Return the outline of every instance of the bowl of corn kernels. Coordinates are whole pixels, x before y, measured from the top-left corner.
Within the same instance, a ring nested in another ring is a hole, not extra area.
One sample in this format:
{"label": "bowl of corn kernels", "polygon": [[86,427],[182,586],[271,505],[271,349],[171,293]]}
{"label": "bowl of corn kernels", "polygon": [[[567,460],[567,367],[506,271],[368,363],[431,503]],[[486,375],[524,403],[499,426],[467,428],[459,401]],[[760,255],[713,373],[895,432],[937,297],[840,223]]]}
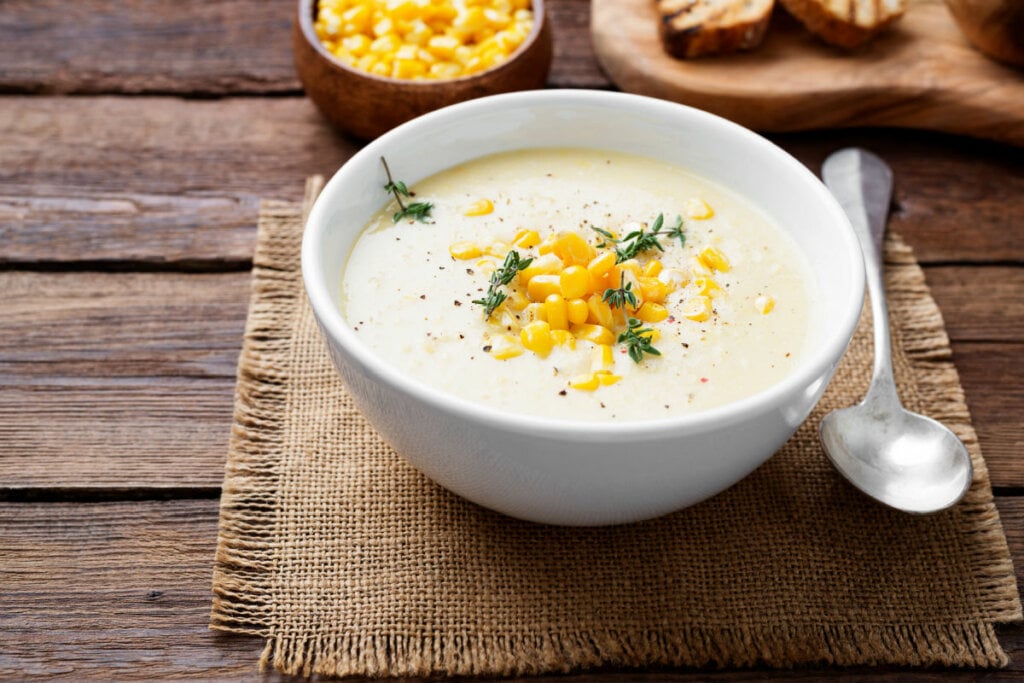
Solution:
{"label": "bowl of corn kernels", "polygon": [[372,139],[415,117],[450,104],[496,93],[544,88],[552,59],[552,40],[542,0],[300,0],[292,37],[296,70],[305,91],[324,116],[339,129],[358,138]]}

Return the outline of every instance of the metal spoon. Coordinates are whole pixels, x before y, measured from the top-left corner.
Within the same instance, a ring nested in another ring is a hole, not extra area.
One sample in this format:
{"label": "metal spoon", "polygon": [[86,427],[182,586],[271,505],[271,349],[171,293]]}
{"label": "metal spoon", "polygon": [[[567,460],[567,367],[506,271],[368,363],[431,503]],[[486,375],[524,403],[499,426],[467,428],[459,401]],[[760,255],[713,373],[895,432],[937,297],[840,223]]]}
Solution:
{"label": "metal spoon", "polygon": [[891,343],[882,269],[882,243],[892,192],[892,171],[880,158],[863,150],[850,148],[841,150],[829,156],[823,164],[823,179],[848,216],[858,236],[864,255],[874,328],[874,366],[871,384],[863,401],[855,406],[831,412],[821,423],[820,438],[827,455],[839,472],[864,493],[891,507],[913,513],[932,513],[951,507],[964,496],[972,479],[971,460],[964,445],[948,428],[933,419],[905,410],[899,401],[893,377]]}

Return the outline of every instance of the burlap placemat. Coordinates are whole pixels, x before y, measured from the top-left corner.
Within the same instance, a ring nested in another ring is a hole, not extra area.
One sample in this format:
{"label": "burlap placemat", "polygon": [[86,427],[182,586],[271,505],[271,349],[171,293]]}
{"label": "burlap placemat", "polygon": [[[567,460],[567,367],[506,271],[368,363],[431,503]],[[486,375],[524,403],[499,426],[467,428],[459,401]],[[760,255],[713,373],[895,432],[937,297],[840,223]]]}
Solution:
{"label": "burlap placemat", "polygon": [[[606,528],[559,528],[520,522],[475,506],[434,485],[386,447],[353,407],[326,354],[301,286],[299,259],[303,209],[298,204],[266,203],[261,211],[249,317],[239,366],[235,418],[223,492],[212,618],[213,628],[263,636],[268,641],[261,661],[285,673],[350,675],[523,674],[602,666],[788,666],[804,663],[999,666],[1008,663],[993,626],[1022,618],[1011,561],[941,319],[910,249],[893,237],[886,246],[897,380],[905,404],[949,424],[968,446],[974,460],[975,480],[965,501],[950,512],[918,518],[891,511],[866,499],[833,472],[817,441],[820,415],[860,400],[869,376],[872,344],[865,321],[819,407],[786,446],[758,471],[724,493],[689,509],[650,522]],[[320,186],[308,186],[307,203]]]}

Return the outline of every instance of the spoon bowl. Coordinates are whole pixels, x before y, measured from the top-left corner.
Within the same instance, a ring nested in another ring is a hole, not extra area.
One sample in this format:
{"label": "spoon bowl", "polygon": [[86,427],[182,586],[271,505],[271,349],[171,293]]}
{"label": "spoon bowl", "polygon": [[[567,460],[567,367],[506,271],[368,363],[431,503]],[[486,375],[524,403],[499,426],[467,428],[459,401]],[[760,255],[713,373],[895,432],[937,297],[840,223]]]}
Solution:
{"label": "spoon bowl", "polygon": [[823,164],[823,179],[847,214],[860,242],[864,257],[874,328],[874,366],[872,380],[865,399],[855,406],[835,411],[824,417],[820,427],[820,438],[826,454],[839,472],[864,493],[893,508],[919,514],[937,512],[953,506],[964,496],[972,481],[972,467],[969,453],[956,435],[944,425],[930,418],[904,409],[899,400],[893,376],[891,343],[882,269],[882,244],[892,191],[892,171],[878,156],[859,149],[844,149],[831,155]]}

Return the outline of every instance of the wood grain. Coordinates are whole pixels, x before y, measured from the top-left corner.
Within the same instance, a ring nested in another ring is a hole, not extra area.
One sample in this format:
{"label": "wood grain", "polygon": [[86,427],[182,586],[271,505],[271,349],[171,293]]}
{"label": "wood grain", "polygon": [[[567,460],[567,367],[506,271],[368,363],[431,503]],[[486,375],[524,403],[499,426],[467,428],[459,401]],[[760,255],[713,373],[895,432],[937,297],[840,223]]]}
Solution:
{"label": "wood grain", "polygon": [[[297,94],[302,89],[294,70],[289,36],[296,2],[246,2],[242,0],[182,0],[162,4],[147,0],[80,0],[72,4],[49,0],[7,0],[0,15],[0,92],[100,94],[104,93],[216,95],[237,94]],[[556,62],[548,83],[557,87],[609,87],[609,82],[596,65],[586,30],[589,19],[588,0],[553,0],[548,10],[556,40]]]}
{"label": "wood grain", "polygon": [[597,57],[615,84],[626,91],[669,99],[702,108],[759,130],[776,131],[871,125],[912,127],[960,133],[1024,145],[1024,79],[1018,70],[992,61],[971,48],[950,17],[942,0],[911,0],[900,25],[855,52],[847,53],[825,45],[780,11],[775,14],[763,45],[751,52],[703,59],[676,60],[663,51],[658,35],[658,21],[654,4],[646,0],[593,0],[591,28]]}
{"label": "wood grain", "polygon": [[[259,639],[222,635],[208,630],[211,572],[217,532],[218,500],[177,500],[97,503],[44,503],[0,504],[0,534],[5,546],[0,558],[0,575],[5,579],[0,604],[0,679],[108,680],[197,679],[214,681],[287,680],[273,674],[261,676],[255,670],[262,644]],[[752,681],[782,678],[799,681],[833,680],[891,682],[910,680],[910,673],[866,668],[842,669],[809,668],[782,672],[759,670],[715,672],[716,681]],[[1000,628],[1000,640],[1014,662],[1001,672],[928,670],[912,674],[914,681],[948,680],[1019,679],[1024,673],[1024,627]],[[608,671],[600,678],[611,683],[679,683],[709,680],[708,671],[664,671],[647,674]],[[1024,499],[1000,499],[999,506],[1014,557],[1024,557]],[[595,680],[593,673],[519,680],[583,683]]]}
{"label": "wood grain", "polygon": [[[131,262],[132,267],[218,268],[226,263],[245,266],[252,257],[259,198],[300,199],[305,176],[332,173],[359,148],[355,142],[335,134],[305,98],[236,98],[206,101],[145,97],[82,97],[68,98],[7,96],[0,107],[0,265]],[[915,249],[920,261],[1024,261],[1024,151],[940,135],[903,131],[848,131],[781,135],[775,140],[816,172],[827,154],[842,146],[859,145],[880,151],[895,169],[897,205],[892,224]]]}
{"label": "wood grain", "polygon": [[[249,294],[249,273],[137,273],[0,271],[0,314],[6,320],[0,331],[0,439],[4,446],[0,467],[0,494],[32,489],[91,490],[217,488],[221,483],[230,427],[236,360],[241,344]],[[1024,284],[1024,267],[987,268],[946,266],[929,270],[927,275],[948,322],[957,365],[995,486],[1024,487],[1024,463],[1019,457],[1024,438],[1019,415],[1024,414],[1024,334],[1020,292]]]}

